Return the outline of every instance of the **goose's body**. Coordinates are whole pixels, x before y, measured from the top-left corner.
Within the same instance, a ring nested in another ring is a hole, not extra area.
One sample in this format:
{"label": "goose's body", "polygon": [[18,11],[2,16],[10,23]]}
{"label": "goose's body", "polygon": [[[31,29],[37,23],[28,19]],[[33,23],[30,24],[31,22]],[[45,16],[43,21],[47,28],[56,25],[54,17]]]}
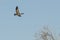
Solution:
{"label": "goose's body", "polygon": [[15,11],[16,9],[16,14],[15,12],[14,17],[16,15],[21,17],[22,14],[24,14],[24,13],[20,13],[18,7],[17,5]]}

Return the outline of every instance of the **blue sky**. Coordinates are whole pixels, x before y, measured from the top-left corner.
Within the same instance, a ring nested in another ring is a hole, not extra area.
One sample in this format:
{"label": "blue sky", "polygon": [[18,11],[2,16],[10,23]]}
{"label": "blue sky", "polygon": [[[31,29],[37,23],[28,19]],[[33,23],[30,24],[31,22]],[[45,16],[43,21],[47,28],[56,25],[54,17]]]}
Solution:
{"label": "blue sky", "polygon": [[[36,32],[41,29],[44,25],[48,25],[50,29],[51,27],[52,30],[50,31],[54,30],[53,31],[56,35],[60,33],[59,31],[60,29],[60,0],[21,0],[21,2],[17,0],[0,0],[0,40],[34,40],[34,36],[35,32]],[[15,10],[15,8],[18,4],[20,11],[24,13],[25,14],[21,16],[23,17],[14,16]]]}

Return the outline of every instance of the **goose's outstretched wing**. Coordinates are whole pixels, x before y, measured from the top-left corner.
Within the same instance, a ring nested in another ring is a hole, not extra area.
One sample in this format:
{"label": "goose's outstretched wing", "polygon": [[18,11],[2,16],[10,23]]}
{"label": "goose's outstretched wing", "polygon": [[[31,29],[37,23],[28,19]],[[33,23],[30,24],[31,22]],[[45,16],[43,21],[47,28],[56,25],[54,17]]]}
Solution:
{"label": "goose's outstretched wing", "polygon": [[22,16],[24,13],[21,13]]}

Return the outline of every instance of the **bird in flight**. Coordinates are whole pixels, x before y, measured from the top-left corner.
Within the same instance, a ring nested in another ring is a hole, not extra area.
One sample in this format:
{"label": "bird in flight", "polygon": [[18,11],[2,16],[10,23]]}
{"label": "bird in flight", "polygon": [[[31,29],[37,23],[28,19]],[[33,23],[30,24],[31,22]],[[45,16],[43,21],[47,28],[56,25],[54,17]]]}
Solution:
{"label": "bird in flight", "polygon": [[20,16],[24,14],[25,13],[21,13],[19,10],[18,6],[17,5],[15,9],[16,13],[15,12],[14,16],[18,15],[16,16],[22,17]]}

